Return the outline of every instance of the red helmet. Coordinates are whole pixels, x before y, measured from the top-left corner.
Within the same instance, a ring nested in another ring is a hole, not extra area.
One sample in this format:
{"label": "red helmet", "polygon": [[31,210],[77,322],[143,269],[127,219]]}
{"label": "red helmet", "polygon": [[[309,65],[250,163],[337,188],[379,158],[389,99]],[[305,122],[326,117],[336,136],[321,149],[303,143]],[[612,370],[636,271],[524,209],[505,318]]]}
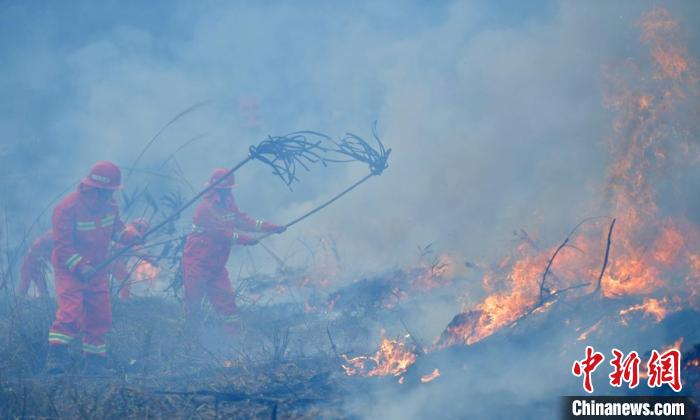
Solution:
{"label": "red helmet", "polygon": [[148,220],[144,218],[136,218],[130,222],[130,226],[131,225],[141,234],[145,233],[150,227],[150,224]]}
{"label": "red helmet", "polygon": [[[224,180],[217,184],[214,188],[217,189],[229,189],[235,186],[235,178],[233,174],[229,174]],[[213,171],[208,185],[211,185],[226,175],[230,170],[225,168],[218,168]]]}
{"label": "red helmet", "polygon": [[111,162],[107,161],[100,161],[94,164],[89,173],[81,182],[83,184],[95,188],[115,190],[121,188],[121,172],[118,166]]}

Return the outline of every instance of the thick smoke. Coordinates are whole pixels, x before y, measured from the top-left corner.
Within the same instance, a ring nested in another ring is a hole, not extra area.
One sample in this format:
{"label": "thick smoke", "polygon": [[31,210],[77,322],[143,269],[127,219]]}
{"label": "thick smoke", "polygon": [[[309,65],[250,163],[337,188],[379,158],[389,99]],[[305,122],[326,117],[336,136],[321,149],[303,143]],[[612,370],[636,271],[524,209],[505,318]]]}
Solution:
{"label": "thick smoke", "polygon": [[[508,247],[513,228],[539,233],[543,242],[560,241],[577,221],[600,210],[590,205],[599,198],[608,161],[604,140],[610,133],[612,115],[602,106],[601,71],[606,62],[645,54],[634,21],[655,2],[502,1],[498,2],[310,2],[302,4],[259,2],[111,2],[7,2],[0,4],[0,88],[3,93],[0,116],[0,209],[10,220],[0,230],[15,247],[34,219],[61,191],[72,188],[95,160],[110,158],[128,170],[149,139],[174,116],[194,103],[210,101],[167,128],[127,180],[127,192],[147,183],[164,190],[178,188],[189,197],[205,183],[212,168],[233,165],[245,156],[248,147],[269,135],[311,129],[337,136],[350,131],[369,139],[374,120],[385,145],[393,149],[388,170],[327,209],[269,242],[280,253],[298,246],[297,238],[324,235],[335,239],[347,278],[417,262],[417,247],[432,243],[441,252],[449,252],[459,261],[489,261]],[[360,164],[313,167],[290,192],[268,169],[254,162],[238,173],[238,202],[248,213],[282,223],[317,205],[367,173]],[[698,2],[663,2],[685,29],[692,55],[698,56]],[[362,411],[367,415],[411,416],[430,395],[413,395],[415,406],[396,404]],[[428,307],[422,308],[434,331],[444,326],[453,312],[434,316]],[[205,135],[177,153],[174,160],[162,167],[163,161],[188,140]],[[30,237],[49,227],[48,211]],[[156,172],[177,179],[167,181],[143,171]],[[256,259],[268,258],[261,249],[253,249]],[[523,384],[504,384],[507,393]],[[185,214],[181,226],[187,227],[190,214]]]}
{"label": "thick smoke", "polygon": [[[368,138],[375,118],[383,141],[394,149],[390,170],[277,242],[293,241],[295,235],[327,234],[337,238],[346,269],[367,270],[415,261],[416,246],[431,243],[464,258],[485,258],[504,246],[512,229],[523,227],[558,236],[591,210],[584,206],[598,192],[606,161],[602,140],[609,129],[609,115],[600,105],[600,67],[613,58],[628,55],[638,36],[632,23],[648,5],[623,3],[592,4],[499,2],[488,5],[470,2],[401,4],[369,2],[356,7],[320,3],[303,7],[220,3],[156,3],[147,5],[78,3],[68,6],[8,2],[2,9],[3,90],[6,94],[2,118],[3,204],[12,215],[15,235],[60,191],[73,185],[95,159],[113,159],[128,168],[147,142],[169,119],[193,103],[209,99],[212,103],[187,116],[166,131],[136,169],[154,169],[190,137],[207,134],[175,156],[187,180],[198,189],[214,166],[230,166],[242,158],[248,146],[271,134],[314,128],[338,136],[349,130]],[[249,212],[282,222],[315,205],[366,173],[362,166],[313,168],[291,194],[260,165],[240,171],[239,202]],[[245,102],[258,103],[256,128],[245,125]],[[693,16],[697,5],[685,2],[670,6],[680,18]],[[130,178],[127,190],[154,180],[144,175]],[[184,181],[179,186],[191,194]]]}

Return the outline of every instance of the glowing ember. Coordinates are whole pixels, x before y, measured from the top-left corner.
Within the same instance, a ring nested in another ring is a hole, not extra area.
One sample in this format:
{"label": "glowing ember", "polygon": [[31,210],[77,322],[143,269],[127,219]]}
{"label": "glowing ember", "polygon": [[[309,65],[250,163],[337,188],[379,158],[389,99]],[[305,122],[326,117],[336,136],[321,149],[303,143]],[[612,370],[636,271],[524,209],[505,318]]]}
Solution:
{"label": "glowing ember", "polygon": [[433,372],[432,373],[427,375],[423,375],[420,379],[421,383],[427,383],[432,381],[438,377],[440,376],[440,372],[438,368],[435,368]]}
{"label": "glowing ember", "polygon": [[334,296],[329,300],[329,301],[327,305],[327,312],[332,312],[335,305],[339,297],[338,295]]}

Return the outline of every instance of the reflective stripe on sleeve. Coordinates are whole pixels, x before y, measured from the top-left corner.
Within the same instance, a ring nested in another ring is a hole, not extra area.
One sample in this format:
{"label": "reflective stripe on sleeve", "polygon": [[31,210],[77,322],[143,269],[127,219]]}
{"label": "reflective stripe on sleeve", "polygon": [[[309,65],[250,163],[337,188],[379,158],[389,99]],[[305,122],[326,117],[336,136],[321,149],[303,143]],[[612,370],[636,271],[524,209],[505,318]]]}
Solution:
{"label": "reflective stripe on sleeve", "polygon": [[71,271],[73,270],[78,263],[82,260],[82,256],[81,255],[76,253],[67,259],[66,264],[67,268]]}
{"label": "reflective stripe on sleeve", "polygon": [[76,222],[76,230],[81,231],[88,231],[96,229],[97,227],[94,221],[80,221]]}
{"label": "reflective stripe on sleeve", "polygon": [[101,219],[100,223],[101,227],[107,227],[113,225],[115,221],[115,215],[112,214],[107,216],[102,219]]}
{"label": "reflective stripe on sleeve", "polygon": [[255,221],[255,229],[256,231],[260,231],[262,228],[263,220],[259,220],[259,219]]}

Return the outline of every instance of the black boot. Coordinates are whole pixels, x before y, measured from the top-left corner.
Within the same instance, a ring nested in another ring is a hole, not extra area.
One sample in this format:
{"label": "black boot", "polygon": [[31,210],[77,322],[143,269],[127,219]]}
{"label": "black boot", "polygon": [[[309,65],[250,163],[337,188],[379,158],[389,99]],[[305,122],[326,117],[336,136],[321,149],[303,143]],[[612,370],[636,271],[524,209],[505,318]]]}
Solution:
{"label": "black boot", "polygon": [[67,371],[69,362],[68,353],[68,347],[64,345],[50,345],[47,356],[46,365],[46,372],[53,375],[65,373]]}
{"label": "black boot", "polygon": [[87,353],[86,352],[84,360],[84,374],[88,376],[110,376],[112,373],[108,367],[108,360],[106,356]]}

